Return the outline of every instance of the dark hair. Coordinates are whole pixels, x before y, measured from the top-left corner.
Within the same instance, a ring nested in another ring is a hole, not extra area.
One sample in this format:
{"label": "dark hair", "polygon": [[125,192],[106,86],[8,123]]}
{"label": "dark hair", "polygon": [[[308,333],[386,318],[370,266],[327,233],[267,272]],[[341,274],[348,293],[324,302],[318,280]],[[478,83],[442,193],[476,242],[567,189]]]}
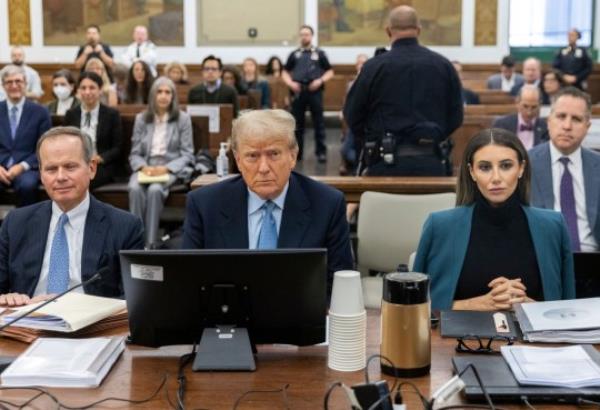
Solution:
{"label": "dark hair", "polygon": [[247,95],[247,87],[245,83],[242,79],[241,75],[239,71],[235,66],[229,65],[225,65],[222,70],[222,79],[226,72],[231,73],[234,77],[235,84],[235,88],[239,95]]}
{"label": "dark hair", "polygon": [[101,31],[100,27],[96,24],[90,24],[86,26],[86,31],[91,28],[93,28],[97,30],[99,34]]}
{"label": "dark hair", "polygon": [[97,74],[94,72],[89,71],[85,71],[80,74],[80,75],[77,82],[77,87],[78,89],[81,83],[84,79],[89,79],[96,83],[101,90],[103,86],[103,81],[101,77]]}
{"label": "dark hair", "polygon": [[72,95],[74,95],[75,91],[75,79],[70,70],[66,69],[60,69],[53,74],[52,79],[53,80],[57,78],[65,78],[69,84],[74,87],[73,88],[71,94]]}
{"label": "dark hair", "polygon": [[551,108],[551,114],[554,110],[555,102],[560,98],[564,96],[569,96],[575,98],[580,99],[584,101],[586,105],[586,115],[588,119],[591,117],[592,105],[591,98],[589,94],[573,86],[569,86],[559,90],[554,96]]}
{"label": "dark hair", "polygon": [[458,180],[456,206],[469,205],[475,202],[476,194],[478,190],[476,183],[472,178],[470,173],[470,169],[473,165],[473,159],[476,152],[482,148],[489,145],[496,145],[510,148],[516,152],[519,163],[524,165],[524,170],[523,175],[519,178],[517,187],[518,197],[520,202],[525,205],[529,205],[530,187],[531,169],[527,152],[519,138],[513,133],[504,129],[494,128],[481,130],[469,141],[466,147],[461,161]]}
{"label": "dark hair", "polygon": [[219,70],[222,70],[223,66],[221,59],[211,54],[212,55],[209,55],[202,60],[202,67],[204,67],[205,63],[208,61],[216,61],[218,62]]}
{"label": "dark hair", "polygon": [[[148,64],[141,60],[138,60],[133,63],[129,69],[126,88],[125,99],[125,104],[133,104],[137,102],[138,95],[141,95],[144,104],[148,104],[148,97],[151,86],[154,81],[154,77]],[[133,72],[134,68],[137,64],[141,64],[145,74],[144,79],[141,85],[136,81]]]}
{"label": "dark hair", "polygon": [[313,30],[312,26],[306,24],[302,24],[304,25],[301,25],[299,30],[306,29],[307,29],[312,33],[310,34],[314,35],[314,28]]}
{"label": "dark hair", "polygon": [[511,68],[514,67],[515,63],[515,61],[513,57],[509,55],[505,56],[504,56],[501,62],[501,65],[504,66]]}
{"label": "dark hair", "polygon": [[276,56],[271,56],[273,57],[270,57],[266,65],[265,70],[265,74],[268,75],[273,75],[274,73],[273,64],[274,60],[279,62],[280,70],[283,70],[283,64],[280,58]]}

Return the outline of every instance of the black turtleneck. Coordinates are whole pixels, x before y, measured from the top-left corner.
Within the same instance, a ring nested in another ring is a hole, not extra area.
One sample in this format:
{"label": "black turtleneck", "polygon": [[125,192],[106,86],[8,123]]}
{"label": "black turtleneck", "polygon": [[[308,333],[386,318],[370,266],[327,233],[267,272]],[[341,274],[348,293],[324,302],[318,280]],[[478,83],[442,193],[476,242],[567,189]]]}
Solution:
{"label": "black turtleneck", "polygon": [[537,260],[526,216],[515,192],[505,203],[498,207],[493,207],[478,193],[474,207],[470,238],[463,266],[454,296],[455,300],[467,299],[488,293],[490,289],[487,285],[492,279],[502,276],[511,279],[521,278],[527,289],[527,295],[535,300],[543,300],[543,292]]}

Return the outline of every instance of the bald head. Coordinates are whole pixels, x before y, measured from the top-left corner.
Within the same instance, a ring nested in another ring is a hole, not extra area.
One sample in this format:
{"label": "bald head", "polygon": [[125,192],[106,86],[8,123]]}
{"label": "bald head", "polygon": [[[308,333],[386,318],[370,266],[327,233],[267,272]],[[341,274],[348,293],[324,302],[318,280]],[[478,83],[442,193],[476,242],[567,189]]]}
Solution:
{"label": "bald head", "polygon": [[394,8],[390,13],[388,19],[388,25],[386,29],[390,38],[393,40],[401,38],[414,37],[418,36],[421,28],[418,16],[415,9],[409,6],[404,5]]}

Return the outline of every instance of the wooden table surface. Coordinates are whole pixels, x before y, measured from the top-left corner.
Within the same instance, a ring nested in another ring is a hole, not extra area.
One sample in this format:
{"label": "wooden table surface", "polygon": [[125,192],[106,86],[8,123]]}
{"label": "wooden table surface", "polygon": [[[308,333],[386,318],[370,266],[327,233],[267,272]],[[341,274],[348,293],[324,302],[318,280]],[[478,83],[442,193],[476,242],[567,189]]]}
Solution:
{"label": "wooden table surface", "polygon": [[[372,191],[399,194],[425,194],[449,192],[454,192],[456,187],[456,177],[367,177],[321,176],[313,176],[312,178],[338,189],[344,193],[347,202],[359,202],[361,194],[366,191]],[[220,178],[214,174],[207,174],[197,177],[191,184],[191,188],[193,189],[218,182]]]}
{"label": "wooden table surface", "polygon": [[[237,372],[193,373],[189,365],[186,370],[188,384],[185,403],[187,409],[231,409],[238,398],[248,390],[269,390],[278,389],[289,383],[287,393],[289,409],[322,409],[324,396],[329,386],[336,381],[341,381],[348,385],[364,382],[364,372],[338,372],[327,368],[327,346],[315,346],[300,348],[289,346],[260,346],[257,358],[257,372]],[[175,346],[158,349],[129,346],[98,389],[48,389],[66,405],[81,406],[109,396],[139,400],[151,395],[160,384],[164,376],[168,375],[166,386],[151,402],[136,405],[114,402],[106,403],[100,408],[168,409],[167,390],[172,402],[176,399],[178,356],[189,352],[190,346]],[[434,330],[432,338],[432,363],[430,375],[409,380],[415,383],[426,397],[451,377],[451,358],[455,353],[455,339],[440,339],[438,330]],[[248,396],[240,404],[239,409],[281,409],[285,408],[282,394],[256,393]],[[368,313],[368,332],[367,355],[379,353],[379,310]],[[28,345],[3,338],[0,342],[0,355],[16,355],[25,349]],[[26,391],[1,391],[0,399],[22,403],[37,393]],[[330,409],[349,409],[348,403],[341,389],[336,389],[331,397]],[[414,393],[406,392],[402,396],[410,409],[422,409]],[[48,398],[38,398],[28,408],[43,409],[56,408]],[[370,369],[371,380],[381,379],[378,360],[373,360]],[[567,406],[536,406],[536,408],[563,408]],[[126,328],[111,332],[115,334],[126,334]],[[500,405],[504,408],[520,408],[516,406]],[[459,395],[453,403],[460,403]]]}

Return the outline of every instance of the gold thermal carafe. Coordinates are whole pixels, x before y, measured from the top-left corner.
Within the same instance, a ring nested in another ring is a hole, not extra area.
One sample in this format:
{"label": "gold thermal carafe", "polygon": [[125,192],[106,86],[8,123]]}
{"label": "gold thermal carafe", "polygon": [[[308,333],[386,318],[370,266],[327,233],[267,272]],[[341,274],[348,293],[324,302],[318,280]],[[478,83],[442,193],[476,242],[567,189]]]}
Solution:
{"label": "gold thermal carafe", "polygon": [[381,355],[391,361],[391,363],[381,358],[381,371],[389,375],[397,375],[401,377],[415,377],[428,374],[430,370],[431,356],[431,332],[430,317],[431,311],[429,293],[429,277],[423,273],[405,272],[395,272],[386,274],[383,281],[383,293],[381,313]]}

